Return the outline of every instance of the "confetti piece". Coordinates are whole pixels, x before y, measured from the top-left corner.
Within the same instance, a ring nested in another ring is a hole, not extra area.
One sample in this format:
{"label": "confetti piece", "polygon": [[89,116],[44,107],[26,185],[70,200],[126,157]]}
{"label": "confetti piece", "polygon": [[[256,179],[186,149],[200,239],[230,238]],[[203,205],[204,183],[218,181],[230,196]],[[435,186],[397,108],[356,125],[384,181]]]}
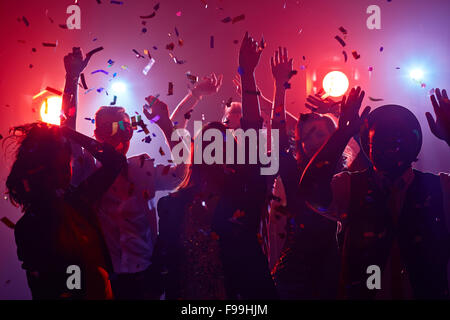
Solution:
{"label": "confetti piece", "polygon": [[180,12],[182,11],[178,11],[177,13],[176,11],[176,15],[179,17],[180,17],[182,13]]}
{"label": "confetti piece", "polygon": [[151,102],[150,100],[149,107],[148,105],[149,108],[152,107],[152,106],[157,100],[160,95],[158,93]]}
{"label": "confetti piece", "polygon": [[355,59],[359,59],[360,57],[360,56],[355,49],[354,51],[353,49],[352,54],[354,58]]}
{"label": "confetti piece", "polygon": [[301,65],[300,68],[300,70],[305,70],[306,68],[306,66],[305,65]]}
{"label": "confetti piece", "polygon": [[161,116],[157,115],[151,119],[150,120],[151,123],[157,123],[155,122],[159,121],[160,117]]}
{"label": "confetti piece", "polygon": [[87,92],[86,90],[84,94],[86,94],[94,90],[92,87],[91,89],[88,89]]}
{"label": "confetti piece", "polygon": [[41,44],[45,47],[56,47],[57,45],[57,43],[48,43],[44,42]]}
{"label": "confetti piece", "polygon": [[371,67],[368,67],[368,71],[371,72],[373,71],[373,67],[369,66]]}
{"label": "confetti piece", "polygon": [[145,28],[142,28],[141,32],[144,33],[148,32],[147,31],[147,28],[143,27]]}
{"label": "confetti piece", "polygon": [[58,26],[63,29],[68,29],[67,25],[65,24],[59,24]]}
{"label": "confetti piece", "polygon": [[152,140],[150,136],[147,136],[143,139],[141,140],[146,143],[150,143]]}
{"label": "confetti piece", "polygon": [[22,20],[27,27],[29,26],[29,23],[27,19],[26,19],[23,15]]}
{"label": "confetti piece", "polygon": [[131,50],[135,53],[137,58],[146,58],[144,56],[140,54],[137,50],[133,49]]}
{"label": "confetti piece", "polygon": [[49,87],[45,87],[47,88],[45,90],[49,92],[53,93],[60,96],[62,95],[62,92],[53,88]]}
{"label": "confetti piece", "polygon": [[105,48],[101,47],[97,47],[99,48],[96,48],[90,51],[86,54],[86,57],[89,57],[98,52],[103,50]]}
{"label": "confetti piece", "polygon": [[169,82],[168,87],[168,95],[173,95],[173,83],[171,82]]}
{"label": "confetti piece", "polygon": [[160,3],[158,3],[152,8],[156,11],[158,11],[158,10],[160,7]]}
{"label": "confetti piece", "polygon": [[244,14],[240,14],[242,15],[237,16],[232,19],[232,24],[236,23],[245,19],[245,15]]}
{"label": "confetti piece", "polygon": [[214,48],[214,36],[211,36],[210,39],[210,48]]}
{"label": "confetti piece", "polygon": [[89,118],[85,118],[83,119],[90,121],[93,125],[95,123],[95,119],[91,118],[93,119]]}
{"label": "confetti piece", "polygon": [[15,223],[14,223],[6,217],[4,217],[0,219],[0,221],[4,223],[8,228],[13,229],[15,228]]}
{"label": "confetti piece", "polygon": [[102,87],[101,87],[97,89],[97,92],[100,93],[105,89]]}
{"label": "confetti piece", "polygon": [[150,70],[154,64],[155,62],[156,61],[152,58],[151,58],[148,64],[144,67],[143,71],[142,71],[144,75],[147,75]]}
{"label": "confetti piece", "polygon": [[378,98],[374,98],[369,96],[369,100],[377,102],[375,101],[382,101],[385,99]]}
{"label": "confetti piece", "polygon": [[173,42],[171,43],[166,45],[166,49],[169,50],[173,51],[172,50],[174,49],[175,45]]}
{"label": "confetti piece", "polygon": [[112,105],[116,105],[117,97],[118,96],[114,96],[113,101],[109,104]]}
{"label": "confetti piece", "polygon": [[379,51],[381,52],[385,49],[383,47],[380,47]]}
{"label": "confetti piece", "polygon": [[178,39],[178,44],[179,46],[183,46],[184,42],[182,39]]}
{"label": "confetti piece", "polygon": [[118,122],[113,122],[112,125],[112,129],[111,136],[114,136],[118,131]]}
{"label": "confetti piece", "polygon": [[346,51],[342,51],[342,53],[344,56],[344,61],[347,62],[348,58]]}
{"label": "confetti piece", "polygon": [[240,66],[239,65],[237,72],[242,76],[244,72],[243,68]]}
{"label": "confetti piece", "polygon": [[99,70],[96,70],[90,73],[93,74],[101,72],[107,75],[110,74],[108,72],[102,69],[97,69]]}
{"label": "confetti piece", "polygon": [[291,71],[290,72],[288,78],[290,79],[299,72],[297,70],[293,70]]}
{"label": "confetti piece", "polygon": [[337,35],[336,34],[335,38],[344,48],[346,45],[345,41],[339,36]]}
{"label": "confetti piece", "polygon": [[193,111],[193,109],[190,110],[184,114],[184,118],[187,120],[189,120],[191,118],[191,114]]}
{"label": "confetti piece", "polygon": [[123,3],[123,1],[121,1],[111,0],[111,2],[110,0],[111,4],[115,4],[122,5]]}
{"label": "confetti piece", "polygon": [[157,12],[153,12],[152,14],[145,16],[140,16],[141,19],[149,19],[155,17],[156,13]]}
{"label": "confetti piece", "polygon": [[84,73],[81,73],[81,82],[84,90],[87,90],[88,88],[87,84],[86,83]]}
{"label": "confetti piece", "polygon": [[228,23],[232,21],[232,18],[231,17],[227,17],[223,19],[222,18],[221,22],[226,23]]}
{"label": "confetti piece", "polygon": [[341,27],[343,26],[339,27],[339,30],[345,35],[347,35],[347,30],[343,27]]}
{"label": "confetti piece", "polygon": [[129,68],[125,65],[123,65],[120,67],[124,70],[127,70]]}
{"label": "confetti piece", "polygon": [[120,130],[125,131],[124,122],[123,121],[119,121],[118,123]]}

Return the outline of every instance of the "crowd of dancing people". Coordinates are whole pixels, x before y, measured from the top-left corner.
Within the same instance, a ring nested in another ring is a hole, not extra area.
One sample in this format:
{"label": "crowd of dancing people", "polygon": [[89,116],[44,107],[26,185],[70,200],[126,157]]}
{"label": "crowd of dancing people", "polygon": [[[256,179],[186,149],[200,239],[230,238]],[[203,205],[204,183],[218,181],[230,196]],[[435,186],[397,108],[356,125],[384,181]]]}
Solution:
{"label": "crowd of dancing people", "polygon": [[[412,168],[422,147],[422,129],[415,115],[406,107],[394,105],[361,108],[365,93],[360,87],[353,88],[339,102],[308,96],[306,106],[312,112],[300,114],[298,118],[285,110],[286,85],[295,72],[286,48],[279,48],[270,59],[274,87],[273,102],[263,95],[256,84],[255,71],[264,48],[246,33],[239,51],[239,75],[234,81],[241,100],[223,107],[223,117],[204,125],[199,134],[213,128],[222,132],[225,147],[227,129],[267,129],[269,141],[273,130],[278,130],[279,171],[274,175],[260,175],[261,163],[227,164],[227,148],[221,160],[211,164],[192,161],[168,166],[158,164],[147,154],[127,157],[134,125],[123,107],[107,106],[99,108],[95,115],[94,139],[76,132],[77,100],[79,76],[90,61],[77,46],[64,57],[66,75],[62,109],[64,116],[60,126],[37,122],[12,128],[10,137],[17,145],[15,159],[6,182],[7,192],[12,203],[21,208],[23,215],[15,226],[17,250],[33,299],[201,300],[206,299],[258,300],[343,299],[449,299],[450,213],[450,175],[425,173]],[[186,128],[190,119],[186,116],[200,100],[219,91],[223,78],[213,73],[197,82],[170,115],[168,105],[150,95],[142,113],[157,124],[165,135],[168,148],[174,148],[173,130]],[[435,114],[426,113],[430,131],[450,146],[450,102],[446,91],[437,89],[430,102]],[[67,267],[76,265],[81,270],[80,288],[69,288]],[[381,284],[375,289],[368,285],[368,267],[376,265],[381,271]],[[193,159],[195,148],[206,149],[211,142],[203,140],[197,145],[194,138],[188,148]],[[155,201],[156,191],[169,191],[168,195]],[[450,152],[444,144],[440,144],[441,152]]]}

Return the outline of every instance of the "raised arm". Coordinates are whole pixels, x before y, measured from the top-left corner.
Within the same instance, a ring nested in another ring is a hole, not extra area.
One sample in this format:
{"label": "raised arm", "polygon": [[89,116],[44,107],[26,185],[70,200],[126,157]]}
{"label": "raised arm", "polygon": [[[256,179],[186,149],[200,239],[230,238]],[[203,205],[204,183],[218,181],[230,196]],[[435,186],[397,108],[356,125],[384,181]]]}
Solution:
{"label": "raised arm", "polygon": [[72,53],[67,54],[64,58],[64,64],[66,72],[64,93],[62,101],[62,109],[65,119],[62,125],[70,128],[76,131],[76,117],[77,113],[78,91],[78,84],[80,75],[89,62],[91,56],[86,56],[84,59],[81,49],[78,47],[72,47]]}
{"label": "raised arm", "polygon": [[349,141],[355,134],[359,132],[364,120],[370,111],[370,107],[366,107],[359,117],[359,112],[365,92],[359,87],[351,90],[347,100],[344,95],[341,105],[341,112],[339,120],[338,129],[332,134],[327,142],[312,159],[306,168],[301,179],[299,188],[301,193],[309,203],[323,207],[328,207],[331,203],[332,199],[331,182],[336,168],[344,150]]}
{"label": "raised arm", "polygon": [[439,88],[436,88],[435,95],[432,95],[431,98],[432,105],[436,116],[436,122],[430,112],[426,112],[426,116],[431,132],[439,139],[447,142],[450,147],[450,101],[448,97],[447,93],[445,89],[441,92]]}
{"label": "raised arm", "polygon": [[288,59],[287,49],[284,47],[283,52],[280,46],[279,50],[275,52],[274,57],[271,57],[271,68],[274,81],[274,99],[272,111],[272,129],[280,129],[280,148],[284,150],[288,145],[288,135],[286,127],[286,110],[285,105],[286,85],[293,74],[293,59]]}
{"label": "raised arm", "polygon": [[81,183],[75,190],[73,193],[88,203],[93,203],[99,199],[108,189],[112,184],[122,169],[126,164],[126,158],[115,150],[112,146],[106,143],[101,143],[93,139],[71,129],[67,127],[62,127],[61,129],[65,137],[69,139],[74,143],[81,146],[86,150],[94,157],[102,163],[102,166]]}
{"label": "raised arm", "polygon": [[188,119],[184,116],[193,109],[202,98],[203,96],[210,95],[214,93],[218,92],[222,84],[223,75],[216,76],[214,72],[209,76],[205,77],[200,81],[196,83],[194,87],[180,102],[175,109],[169,119],[175,124],[177,128],[181,129],[186,127]]}
{"label": "raised arm", "polygon": [[144,99],[147,101],[148,105],[144,105],[143,112],[147,119],[155,123],[160,127],[164,134],[170,148],[171,149],[178,142],[174,141],[171,141],[171,137],[174,126],[169,116],[168,106],[163,102],[157,98],[152,96],[149,96]]}
{"label": "raised arm", "polygon": [[[73,47],[71,52],[64,57],[64,64],[66,72],[64,92],[62,102],[62,110],[64,117],[61,126],[76,130],[76,120],[78,108],[78,84],[80,75],[87,65],[90,59],[91,55],[87,55],[84,59],[81,49],[78,47]],[[94,160],[91,156],[84,152],[81,146],[75,142],[71,141],[73,163],[72,168],[73,173],[71,181],[73,185],[77,185],[90,174],[91,174],[95,165]]]}
{"label": "raised arm", "polygon": [[[262,48],[258,46],[257,42],[252,38],[248,36],[248,32],[247,31],[242,42],[239,54],[239,73],[241,77],[242,99],[242,111],[243,115],[242,119],[244,123],[253,124],[260,123],[261,119],[260,114],[259,102],[258,97],[259,93],[257,90],[254,73],[262,52]],[[259,129],[258,125],[255,129]]]}

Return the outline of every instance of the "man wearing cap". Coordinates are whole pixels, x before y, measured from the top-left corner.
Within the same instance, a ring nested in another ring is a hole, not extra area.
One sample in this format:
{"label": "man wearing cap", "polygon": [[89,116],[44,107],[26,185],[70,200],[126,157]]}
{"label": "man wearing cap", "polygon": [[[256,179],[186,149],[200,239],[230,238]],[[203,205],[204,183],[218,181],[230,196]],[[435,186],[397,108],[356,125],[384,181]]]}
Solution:
{"label": "man wearing cap", "polygon": [[[359,87],[351,90],[348,99],[343,98],[338,129],[307,166],[300,183],[301,192],[311,206],[337,217],[343,225],[344,239],[342,250],[342,265],[340,289],[341,298],[349,299],[449,299],[447,269],[450,251],[450,213],[446,202],[450,199],[448,174],[435,175],[414,170],[411,165],[416,161],[422,145],[422,131],[417,118],[406,108],[396,105],[384,105],[371,112],[369,106],[358,116],[364,93]],[[359,172],[343,172],[334,176],[334,169],[347,143],[359,131],[362,149],[372,164],[370,168]],[[433,133],[450,145],[450,104],[446,93],[436,90],[437,99],[432,99],[437,118],[436,123],[429,113],[427,117]]]}

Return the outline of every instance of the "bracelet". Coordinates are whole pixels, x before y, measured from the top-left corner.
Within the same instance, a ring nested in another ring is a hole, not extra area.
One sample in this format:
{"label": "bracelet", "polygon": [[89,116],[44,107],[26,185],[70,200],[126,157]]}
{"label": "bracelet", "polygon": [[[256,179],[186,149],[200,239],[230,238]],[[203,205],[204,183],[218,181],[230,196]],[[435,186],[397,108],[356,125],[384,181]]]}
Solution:
{"label": "bracelet", "polygon": [[244,93],[256,95],[259,95],[257,96],[261,95],[261,92],[257,90],[258,91],[253,91],[245,90]]}

